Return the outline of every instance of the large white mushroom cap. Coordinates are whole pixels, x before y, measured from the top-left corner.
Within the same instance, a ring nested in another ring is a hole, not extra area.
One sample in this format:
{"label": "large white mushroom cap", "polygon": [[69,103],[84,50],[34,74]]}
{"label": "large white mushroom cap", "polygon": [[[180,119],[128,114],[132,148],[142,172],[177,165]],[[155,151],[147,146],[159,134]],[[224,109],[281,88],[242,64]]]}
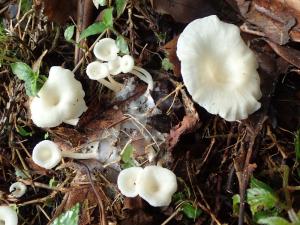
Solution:
{"label": "large white mushroom cap", "polygon": [[74,73],[67,69],[65,69],[59,66],[53,66],[50,70],[48,79],[38,93],[38,96],[34,97],[30,105],[31,115],[32,120],[37,126],[42,127],[54,127],[59,125],[63,122],[67,122],[70,120],[77,119],[83,112],[87,110],[87,107],[84,100],[84,92],[81,83],[74,78]]}
{"label": "large white mushroom cap", "polygon": [[167,206],[171,203],[172,195],[176,192],[177,188],[177,181],[176,176],[171,170],[157,166],[146,166],[143,170],[139,175],[137,179],[137,190],[138,194],[152,206],[157,207]]}
{"label": "large white mushroom cap", "polygon": [[94,47],[93,52],[97,59],[104,61],[109,61],[114,60],[117,56],[119,51],[120,51],[114,39],[110,38],[103,38],[98,41]]}
{"label": "large white mushroom cap", "polygon": [[181,63],[181,71],[184,83],[195,102],[206,109],[209,113],[218,114],[227,121],[232,121],[246,119],[248,115],[259,109],[261,105],[257,100],[261,98],[260,83],[260,79],[257,72],[258,64],[253,53],[244,42],[240,36],[240,32],[237,26],[220,21],[217,16],[214,15],[192,21],[184,30],[179,37],[177,45],[177,55]]}
{"label": "large white mushroom cap", "polygon": [[0,225],[17,225],[18,223],[18,219],[17,214],[15,210],[8,206],[0,206]]}
{"label": "large white mushroom cap", "polygon": [[61,160],[62,156],[61,150],[58,147],[53,141],[45,140],[40,142],[34,147],[32,154],[32,160],[38,165],[46,169],[51,169],[57,165]]}
{"label": "large white mushroom cap", "polygon": [[136,197],[138,194],[137,188],[136,186],[138,177],[143,170],[141,167],[131,167],[121,171],[118,177],[117,182],[118,188],[120,189],[121,193],[127,197]]}

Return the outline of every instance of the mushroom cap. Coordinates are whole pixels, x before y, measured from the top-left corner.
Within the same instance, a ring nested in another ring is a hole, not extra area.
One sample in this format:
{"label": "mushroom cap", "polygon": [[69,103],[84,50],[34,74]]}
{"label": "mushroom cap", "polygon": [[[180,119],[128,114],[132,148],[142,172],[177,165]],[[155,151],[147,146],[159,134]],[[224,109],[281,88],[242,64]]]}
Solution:
{"label": "mushroom cap", "polygon": [[86,72],[88,76],[91,80],[97,80],[102,79],[108,76],[109,74],[108,64],[107,63],[103,63],[98,61],[94,61],[94,62],[89,63],[87,67]]}
{"label": "mushroom cap", "polygon": [[157,166],[146,166],[140,174],[137,179],[137,190],[138,194],[152,206],[157,207],[167,206],[171,203],[172,195],[176,192],[177,188],[177,181],[176,176],[171,170]]}
{"label": "mushroom cap", "polygon": [[14,197],[19,198],[21,197],[26,193],[27,187],[24,183],[20,182],[16,182],[14,183],[10,186],[9,191]]}
{"label": "mushroom cap", "polygon": [[108,62],[108,66],[110,74],[115,75],[120,74],[122,71],[121,61],[122,61],[120,56],[117,56],[115,59]]}
{"label": "mushroom cap", "polygon": [[138,193],[136,184],[139,174],[141,174],[143,170],[141,167],[131,167],[121,171],[118,177],[117,182],[118,188],[120,189],[121,193],[127,197],[135,197],[140,193]]}
{"label": "mushroom cap", "polygon": [[34,97],[31,102],[30,106],[31,114],[31,118],[36,125],[40,127],[54,127],[60,125],[64,121],[78,118],[83,112],[87,110],[87,107],[84,100],[84,92],[81,83],[74,78],[74,73],[67,69],[57,66],[53,66],[50,70],[48,79],[38,93],[38,96]]}
{"label": "mushroom cap", "polygon": [[61,151],[56,144],[52,141],[48,140],[46,140],[39,142],[34,148],[32,154],[32,158],[34,162],[35,163],[41,167],[45,168],[46,169],[51,169],[54,167],[61,161],[62,155]]}
{"label": "mushroom cap", "polygon": [[18,223],[18,219],[16,211],[12,208],[8,206],[2,206],[4,205],[0,206],[0,224],[9,225],[17,225]]}
{"label": "mushroom cap", "polygon": [[218,114],[227,121],[232,121],[246,119],[248,115],[259,109],[261,105],[257,100],[261,98],[260,83],[260,79],[256,70],[258,66],[254,53],[249,49],[240,36],[240,32],[237,26],[220,21],[217,16],[213,15],[192,21],[184,30],[179,37],[177,45],[177,55],[181,63],[181,72],[185,86],[195,102],[206,109],[209,113]]}
{"label": "mushroom cap", "polygon": [[104,39],[100,39],[95,45],[93,51],[97,59],[104,61],[109,61],[114,60],[117,56],[120,50],[116,44],[115,40],[111,38],[102,38]]}
{"label": "mushroom cap", "polygon": [[134,67],[134,60],[132,56],[128,55],[123,55],[125,56],[122,56],[120,64],[121,64],[121,69],[123,73],[127,73],[131,71],[132,71],[132,70]]}

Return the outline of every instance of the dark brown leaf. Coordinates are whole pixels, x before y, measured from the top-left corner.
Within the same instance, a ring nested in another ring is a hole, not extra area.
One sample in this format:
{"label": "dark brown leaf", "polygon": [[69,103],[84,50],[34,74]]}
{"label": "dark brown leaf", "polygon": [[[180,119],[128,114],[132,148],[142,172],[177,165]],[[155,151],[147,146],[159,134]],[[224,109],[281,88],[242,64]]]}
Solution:
{"label": "dark brown leaf", "polygon": [[179,77],[181,75],[180,68],[180,62],[177,56],[176,52],[177,48],[177,44],[178,38],[180,36],[177,36],[163,46],[163,48],[167,53],[167,55],[170,61],[174,66],[173,71],[175,76]]}

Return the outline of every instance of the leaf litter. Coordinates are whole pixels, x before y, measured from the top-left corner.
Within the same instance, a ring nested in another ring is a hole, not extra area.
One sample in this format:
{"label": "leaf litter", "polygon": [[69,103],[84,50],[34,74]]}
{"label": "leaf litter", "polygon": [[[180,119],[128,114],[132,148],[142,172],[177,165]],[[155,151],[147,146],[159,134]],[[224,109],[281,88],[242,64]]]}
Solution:
{"label": "leaf litter", "polygon": [[[36,224],[49,224],[79,203],[79,224],[201,224],[211,222],[218,224],[229,223],[250,224],[254,221],[263,224],[294,224],[299,214],[299,157],[298,144],[300,123],[299,36],[300,5],[297,1],[228,0],[224,1],[151,1],[147,2],[125,1],[109,1],[107,6],[101,3],[96,9],[91,0],[79,1],[36,1],[33,7],[26,12],[15,10],[22,4],[6,2],[2,4],[4,24],[6,30],[4,46],[5,52],[1,53],[0,118],[0,204],[17,204],[21,223]],[[193,102],[182,84],[179,61],[176,56],[176,45],[178,36],[188,21],[211,14],[218,14],[222,19],[240,25],[243,38],[254,51],[259,62],[259,72],[262,82],[262,109],[244,121],[229,123],[216,116],[209,115],[206,111]],[[8,64],[22,62],[39,68],[39,74],[46,74],[51,65],[63,65],[68,68],[77,67],[76,75],[84,85],[88,108],[75,128],[65,124],[52,129],[39,129],[31,123],[25,90],[35,90],[25,84],[25,88],[12,72]],[[129,50],[153,75],[156,88],[146,96],[143,84],[125,74],[116,78],[130,88],[116,98],[106,89],[87,80],[84,69],[91,56],[88,50],[96,38],[91,34],[98,34],[106,29],[88,31],[97,22],[97,15],[114,33],[105,33],[118,36],[121,43],[128,42],[128,48],[124,48],[124,52]],[[151,207],[138,197],[131,199],[122,196],[116,186],[116,178],[122,166],[145,165],[150,163],[164,165],[174,170],[180,180],[179,191],[186,193],[179,199],[186,207],[180,208],[174,200],[169,207],[158,209]],[[100,160],[63,160],[62,164],[54,170],[48,171],[34,164],[30,156],[34,145],[45,137],[54,141],[65,151],[82,152],[99,151]],[[20,199],[10,199],[7,191],[11,183],[21,179],[28,185],[29,193]],[[103,12],[109,5],[118,7],[111,18],[103,18]],[[272,192],[265,185],[253,187],[254,176],[264,181],[272,188]],[[160,67],[165,57],[173,68],[166,71]],[[64,32],[68,25],[74,26],[74,32],[69,30],[65,39]],[[15,175],[15,171],[24,171],[25,176],[21,178]],[[76,45],[83,30],[85,39]],[[21,129],[30,131],[32,135],[22,135]],[[232,196],[239,195],[232,205]],[[56,185],[48,185],[54,178]]]}

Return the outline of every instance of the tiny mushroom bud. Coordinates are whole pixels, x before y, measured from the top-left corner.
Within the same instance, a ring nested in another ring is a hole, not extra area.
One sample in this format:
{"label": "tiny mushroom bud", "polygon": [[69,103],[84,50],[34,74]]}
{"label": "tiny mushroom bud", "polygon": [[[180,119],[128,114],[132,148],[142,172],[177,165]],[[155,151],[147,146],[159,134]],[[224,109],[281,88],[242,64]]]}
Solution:
{"label": "tiny mushroom bud", "polygon": [[77,159],[99,159],[99,153],[96,148],[93,152],[87,153],[73,152],[69,152],[61,151],[57,145],[52,141],[46,140],[39,142],[34,148],[32,154],[32,158],[35,163],[40,166],[46,169],[51,169],[57,165],[60,161],[62,157]]}
{"label": "tiny mushroom bud", "polygon": [[137,191],[136,182],[139,175],[143,170],[141,167],[131,167],[121,171],[118,177],[117,182],[118,188],[120,189],[121,193],[127,197],[135,197],[139,194]]}
{"label": "tiny mushroom bud", "polygon": [[137,184],[137,190],[138,194],[152,206],[157,207],[167,206],[171,203],[172,195],[176,192],[177,188],[177,181],[176,176],[171,170],[157,166],[146,166],[143,170],[139,175],[136,182]]}
{"label": "tiny mushroom bud", "polygon": [[9,191],[14,197],[19,198],[23,196],[26,192],[27,188],[25,184],[21,182],[16,182],[14,183],[10,186]]}
{"label": "tiny mushroom bud", "polygon": [[31,118],[36,125],[40,127],[54,127],[59,125],[63,122],[74,121],[78,121],[79,116],[88,109],[84,100],[84,92],[81,83],[74,78],[74,73],[67,69],[57,66],[53,66],[50,70],[48,79],[38,93],[38,95],[32,99],[30,106],[31,114]]}
{"label": "tiny mushroom bud", "polygon": [[110,61],[115,59],[116,58],[119,51],[119,49],[116,44],[115,40],[110,38],[102,38],[104,39],[100,39],[96,44],[93,51],[95,56],[97,57],[97,59],[104,61]]}
{"label": "tiny mushroom bud", "polygon": [[261,98],[260,83],[260,79],[257,72],[258,64],[254,54],[244,42],[241,37],[239,28],[237,26],[220,21],[217,16],[212,15],[191,22],[180,35],[177,45],[177,55],[181,63],[181,72],[184,83],[193,100],[206,109],[209,113],[218,114],[227,121],[232,121],[245,119],[251,114],[260,108],[261,104],[257,100]]}
{"label": "tiny mushroom bud", "polygon": [[121,59],[121,69],[123,73],[128,73],[133,70],[134,66],[134,60],[132,56],[128,55],[124,55]]}
{"label": "tiny mushroom bud", "polygon": [[0,205],[0,225],[17,225],[18,223],[18,219],[16,211],[12,208],[11,207],[2,205],[1,207]]}
{"label": "tiny mushroom bud", "polygon": [[108,64],[106,63],[102,63],[98,61],[94,61],[94,62],[89,63],[87,67],[86,72],[88,76],[91,80],[97,80],[102,79],[108,76],[109,74]]}

